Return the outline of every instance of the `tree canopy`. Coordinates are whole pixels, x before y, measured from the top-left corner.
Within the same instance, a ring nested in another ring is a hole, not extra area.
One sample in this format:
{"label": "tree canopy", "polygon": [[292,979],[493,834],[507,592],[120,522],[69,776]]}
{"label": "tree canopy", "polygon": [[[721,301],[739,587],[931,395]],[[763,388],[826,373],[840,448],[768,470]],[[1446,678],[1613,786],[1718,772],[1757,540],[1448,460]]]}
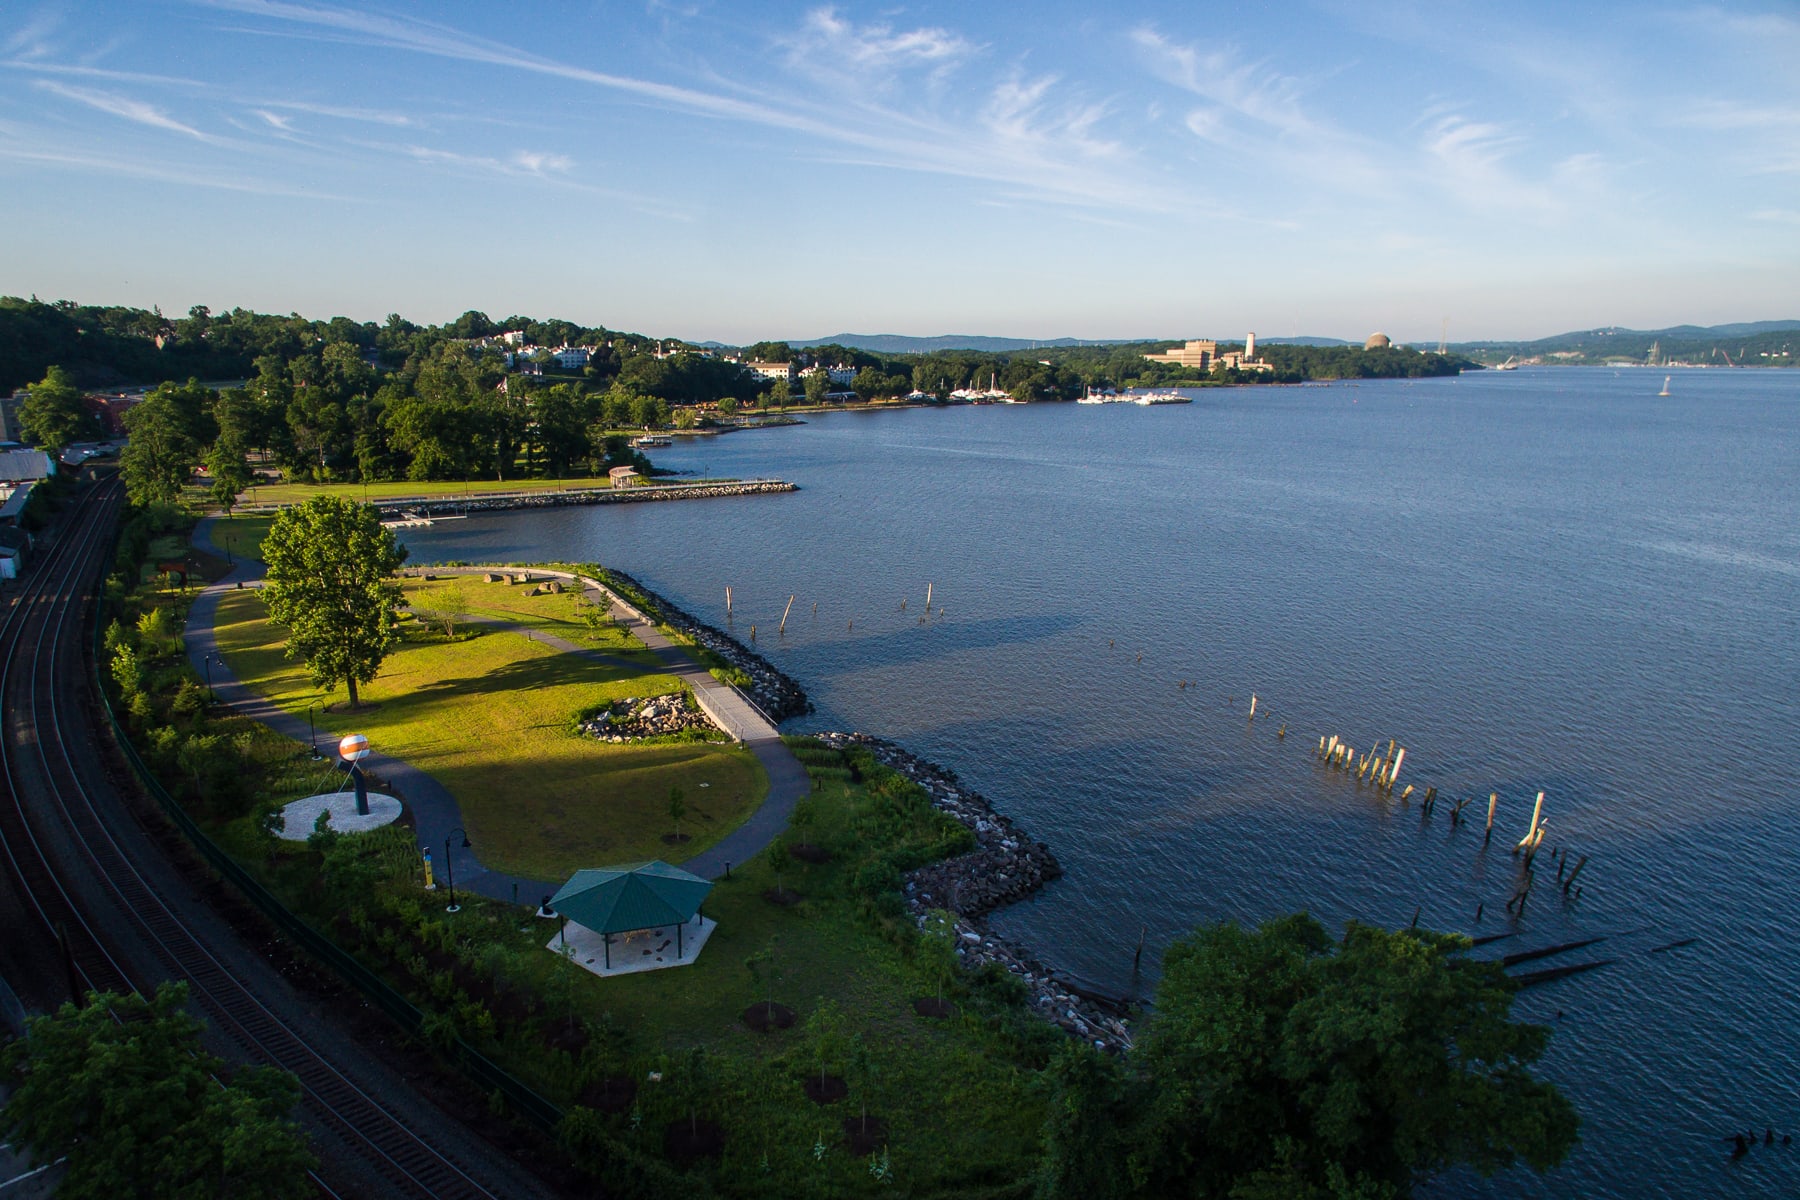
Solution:
{"label": "tree canopy", "polygon": [[7,1048],[0,1061],[17,1088],[0,1115],[0,1136],[28,1149],[42,1162],[67,1156],[67,1172],[56,1191],[65,1200],[110,1200],[119,1196],[195,1200],[232,1195],[298,1199],[313,1193],[306,1174],[313,1164],[301,1131],[287,1116],[300,1095],[294,1076],[271,1068],[230,1069],[201,1045],[202,1023],[185,1011],[187,985],[165,982],[153,996],[96,994],[84,1008],[66,1003],[57,1013],[30,1020],[25,1036]]}
{"label": "tree canopy", "polygon": [[39,445],[52,450],[93,435],[98,429],[96,420],[82,408],[79,390],[61,367],[51,366],[41,381],[30,386],[19,414],[24,432]]}
{"label": "tree canopy", "polygon": [[126,413],[123,421],[130,440],[121,455],[121,471],[130,500],[140,505],[174,503],[200,459],[200,444],[190,432],[195,422],[185,390],[164,383]]}
{"label": "tree canopy", "polygon": [[1111,1196],[1376,1198],[1407,1195],[1415,1184],[1458,1163],[1489,1175],[1520,1161],[1540,1172],[1564,1160],[1577,1139],[1578,1118],[1566,1098],[1526,1069],[1543,1054],[1549,1030],[1509,1019],[1513,989],[1496,964],[1465,960],[1466,938],[1412,930],[1390,932],[1352,922],[1340,944],[1304,913],[1247,930],[1231,923],[1204,928],[1170,947],[1151,1025],[1126,1068],[1071,1050],[1052,1072],[1057,1094],[1048,1135],[1044,1194],[1096,1200]]}
{"label": "tree canopy", "polygon": [[268,570],[263,595],[273,621],[288,630],[287,655],[305,662],[315,683],[324,688],[346,685],[352,708],[358,704],[358,687],[371,681],[398,638],[399,587],[390,578],[408,555],[391,531],[381,526],[375,508],[325,494],[277,513],[262,546]]}

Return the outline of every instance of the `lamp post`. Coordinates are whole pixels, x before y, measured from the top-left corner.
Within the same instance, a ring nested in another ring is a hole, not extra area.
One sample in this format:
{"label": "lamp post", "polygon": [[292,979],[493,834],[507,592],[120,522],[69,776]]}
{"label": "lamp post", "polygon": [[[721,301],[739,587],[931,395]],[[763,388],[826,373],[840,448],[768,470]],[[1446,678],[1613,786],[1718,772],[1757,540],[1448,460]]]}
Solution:
{"label": "lamp post", "polygon": [[209,650],[203,657],[203,665],[205,672],[208,694],[208,700],[209,704],[216,702],[216,696],[214,692],[210,669],[211,664],[214,654]]}
{"label": "lamp post", "polygon": [[459,834],[462,838],[461,844],[463,848],[469,848],[471,844],[464,828],[458,827],[445,837],[445,850],[444,865],[449,901],[445,911],[449,913],[459,912],[461,906],[456,902],[454,887],[453,859],[451,853],[451,841]]}
{"label": "lamp post", "polygon": [[316,761],[321,758],[316,744],[316,728],[314,722],[314,710],[317,706],[316,702],[308,704],[309,738],[312,759]]}

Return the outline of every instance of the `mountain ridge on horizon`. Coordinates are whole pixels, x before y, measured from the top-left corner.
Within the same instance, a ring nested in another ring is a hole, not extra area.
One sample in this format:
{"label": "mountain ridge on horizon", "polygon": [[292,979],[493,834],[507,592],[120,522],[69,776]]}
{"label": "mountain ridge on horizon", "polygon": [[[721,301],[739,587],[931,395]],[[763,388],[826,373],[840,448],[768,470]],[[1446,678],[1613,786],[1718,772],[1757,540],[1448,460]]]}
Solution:
{"label": "mountain ridge on horizon", "polygon": [[[847,333],[786,342],[798,350],[833,344],[874,353],[917,354],[954,350],[1012,353],[1028,350],[1184,341],[1171,337],[1028,339],[969,334],[948,334],[925,337],[895,334],[861,334]],[[1800,319],[1728,323],[1711,326],[1688,324],[1643,330],[1614,325],[1567,331],[1539,338],[1458,340],[1451,347],[1484,348],[1547,346],[1597,336],[1696,338],[1752,336],[1756,334],[1800,331]],[[1362,340],[1311,335],[1259,336],[1260,343],[1321,347],[1359,345]],[[1430,347],[1433,338],[1404,343]],[[719,348],[730,344],[710,341],[700,345]]]}

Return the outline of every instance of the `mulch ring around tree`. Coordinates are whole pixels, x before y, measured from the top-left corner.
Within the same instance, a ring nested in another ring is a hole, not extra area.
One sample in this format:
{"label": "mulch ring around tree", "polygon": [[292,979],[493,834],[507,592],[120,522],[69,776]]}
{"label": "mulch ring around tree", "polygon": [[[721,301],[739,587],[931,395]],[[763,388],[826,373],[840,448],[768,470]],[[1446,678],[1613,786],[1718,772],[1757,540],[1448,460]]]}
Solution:
{"label": "mulch ring around tree", "polygon": [[797,891],[785,888],[770,888],[761,893],[766,901],[784,908],[791,907],[799,902],[802,897]]}
{"label": "mulch ring around tree", "polygon": [[579,1103],[601,1112],[616,1113],[626,1111],[635,1099],[637,1091],[636,1081],[628,1077],[606,1077],[589,1083],[581,1090]]}
{"label": "mulch ring around tree", "polygon": [[547,1047],[554,1050],[561,1050],[577,1056],[590,1042],[590,1036],[586,1028],[581,1024],[558,1018],[551,1023],[544,1031],[544,1040]]}
{"label": "mulch ring around tree", "polygon": [[803,1082],[803,1089],[808,1098],[817,1104],[823,1105],[837,1102],[848,1095],[847,1081],[842,1076],[827,1074],[822,1076],[808,1073]]}
{"label": "mulch ring around tree", "polygon": [[789,846],[789,852],[793,858],[812,864],[822,864],[831,860],[832,856],[831,852],[825,848],[807,843],[800,843]]}
{"label": "mulch ring around tree", "polygon": [[694,1121],[679,1119],[666,1126],[664,1140],[664,1152],[667,1157],[678,1164],[687,1164],[702,1158],[717,1158],[722,1152],[725,1137],[722,1128],[714,1122],[704,1119]]}
{"label": "mulch ring around tree", "polygon": [[884,1121],[874,1116],[862,1117],[854,1116],[844,1119],[841,1127],[850,1152],[853,1156],[864,1157],[884,1147],[887,1141],[887,1127]]}
{"label": "mulch ring around tree", "polygon": [[662,843],[673,845],[684,844],[692,839],[692,835],[683,833],[666,833],[661,836]]}
{"label": "mulch ring around tree", "polygon": [[941,1019],[953,1016],[958,1012],[957,1006],[952,1002],[935,997],[923,997],[912,1000],[912,1007],[916,1014],[922,1017]]}
{"label": "mulch ring around tree", "polygon": [[741,1014],[741,1018],[748,1027],[757,1032],[762,1033],[790,1028],[795,1024],[796,1016],[795,1011],[781,1004],[770,1002],[758,1002],[747,1009]]}

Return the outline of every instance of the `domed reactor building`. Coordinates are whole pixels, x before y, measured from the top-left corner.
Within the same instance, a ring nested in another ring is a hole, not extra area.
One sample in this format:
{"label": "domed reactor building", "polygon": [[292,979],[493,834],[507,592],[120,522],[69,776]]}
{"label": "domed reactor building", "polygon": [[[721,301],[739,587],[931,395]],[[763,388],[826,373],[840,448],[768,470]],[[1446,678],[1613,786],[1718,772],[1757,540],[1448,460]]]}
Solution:
{"label": "domed reactor building", "polygon": [[1375,332],[1368,337],[1364,345],[1365,350],[1383,349],[1390,348],[1391,340],[1385,333]]}

